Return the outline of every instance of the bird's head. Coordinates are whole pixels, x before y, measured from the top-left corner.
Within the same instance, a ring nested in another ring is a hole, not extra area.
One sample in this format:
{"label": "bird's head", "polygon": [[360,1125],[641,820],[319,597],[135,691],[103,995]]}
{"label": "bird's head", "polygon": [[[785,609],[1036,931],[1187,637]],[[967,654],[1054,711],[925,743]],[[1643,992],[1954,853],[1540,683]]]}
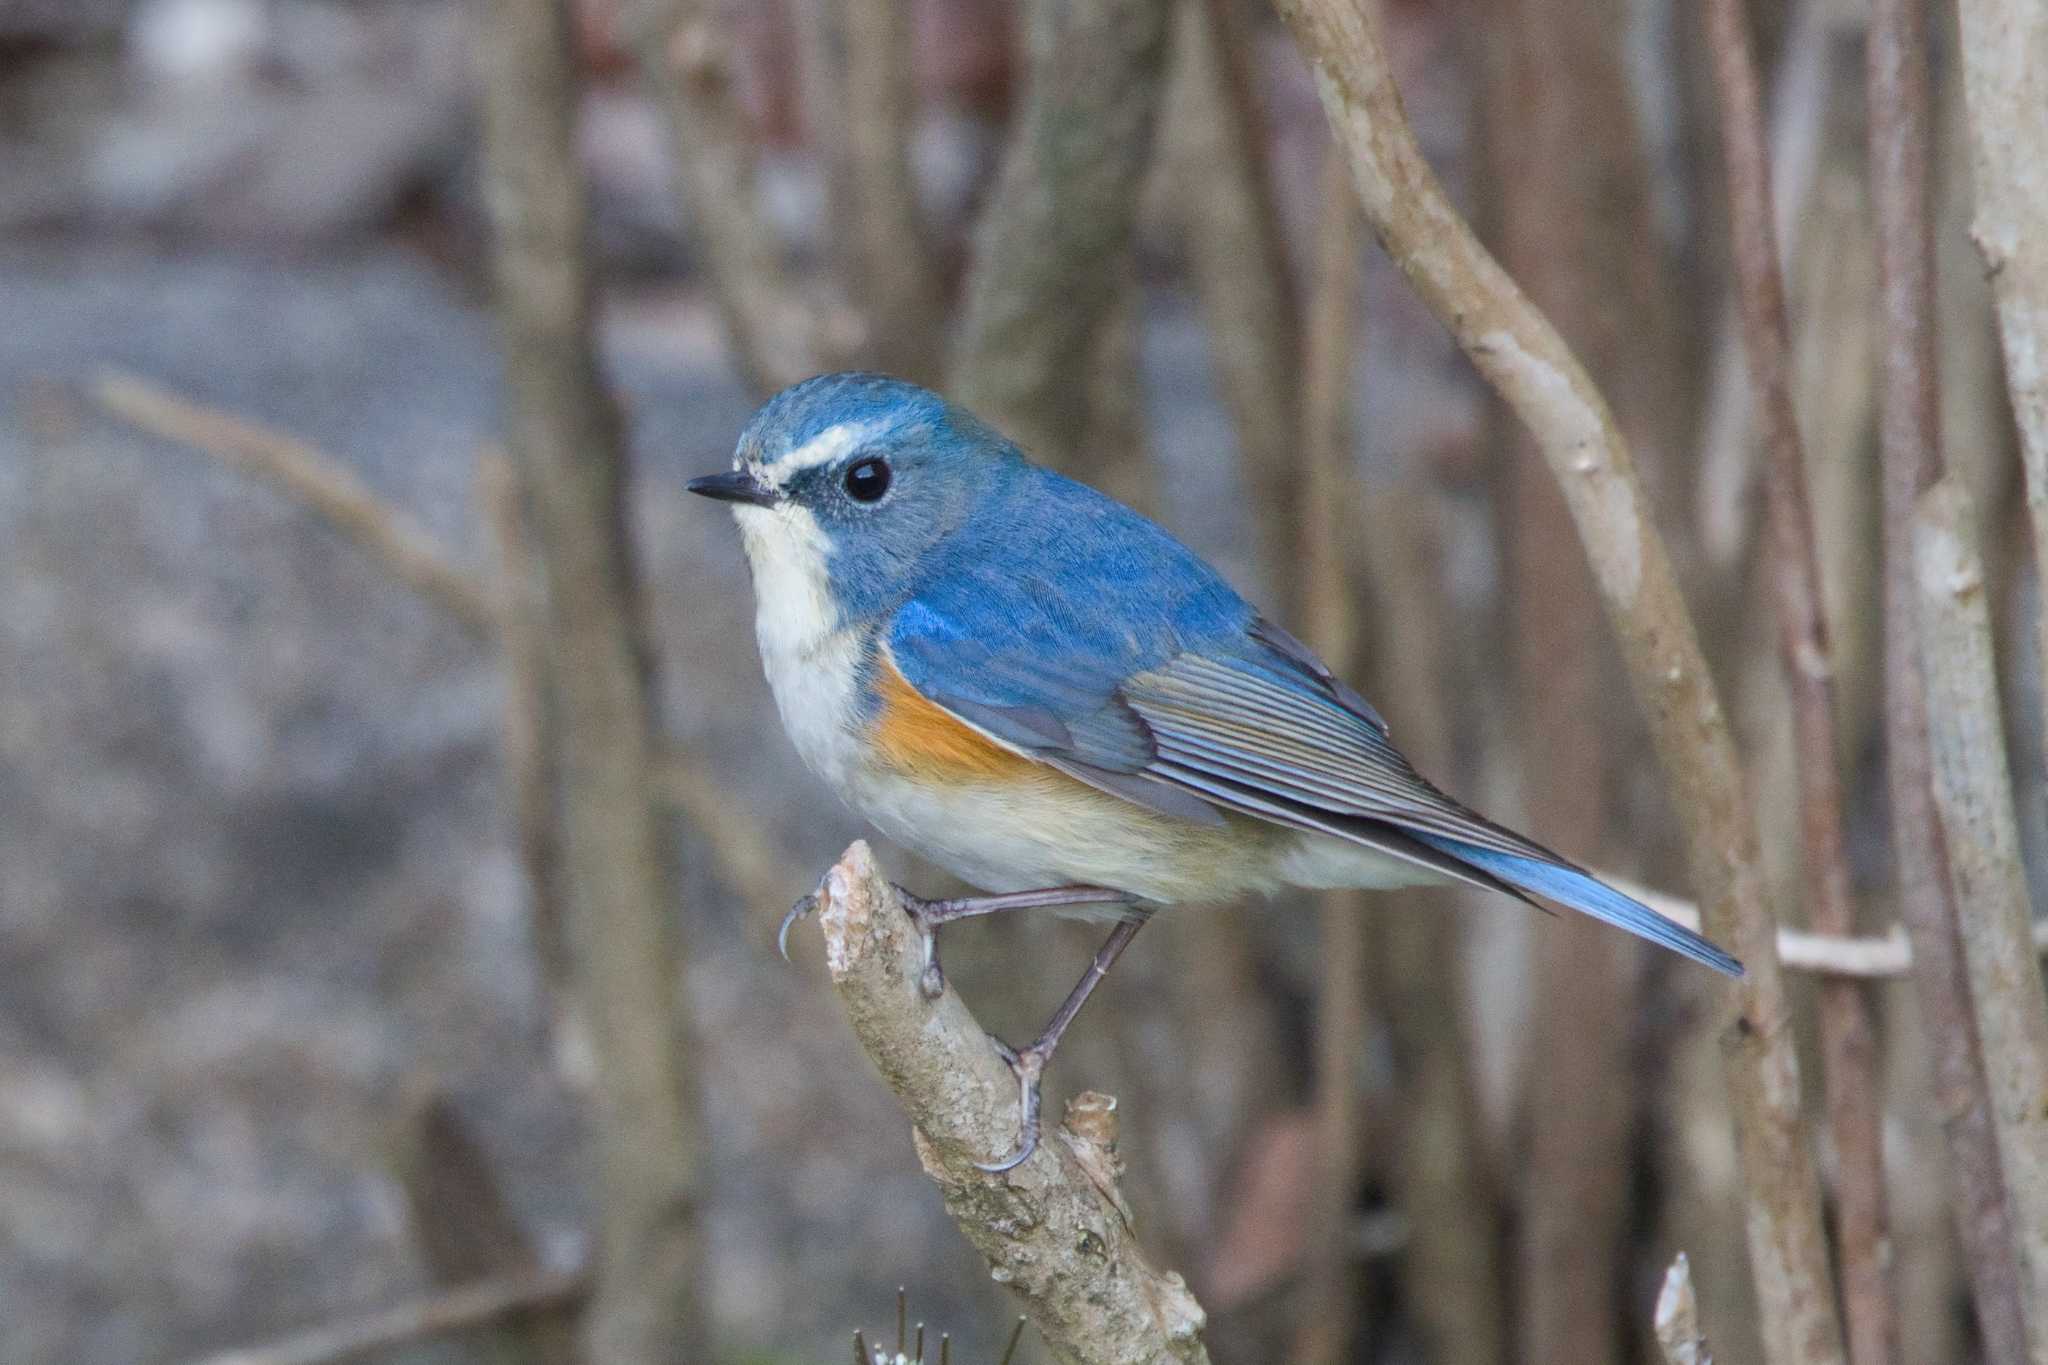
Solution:
{"label": "bird's head", "polygon": [[859,614],[897,599],[921,557],[1003,489],[1023,461],[1015,447],[963,410],[920,386],[879,375],[843,372],[805,380],[772,397],[751,419],[739,438],[731,471],[691,480],[689,491],[732,503],[761,594],[787,590],[787,573],[828,589],[841,614]]}

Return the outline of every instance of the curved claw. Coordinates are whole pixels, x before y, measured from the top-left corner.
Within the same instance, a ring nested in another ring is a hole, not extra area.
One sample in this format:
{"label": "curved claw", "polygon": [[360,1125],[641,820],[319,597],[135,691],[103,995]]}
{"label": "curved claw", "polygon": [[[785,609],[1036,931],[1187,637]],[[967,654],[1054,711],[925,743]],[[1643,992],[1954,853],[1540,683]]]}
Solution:
{"label": "curved claw", "polygon": [[1020,1117],[1021,1131],[1019,1145],[1012,1153],[992,1163],[973,1162],[978,1170],[992,1174],[1000,1174],[1016,1168],[1029,1159],[1037,1150],[1040,1134],[1041,1081],[1045,1058],[1035,1047],[1018,1054],[999,1042],[997,1043],[1020,1082]]}
{"label": "curved claw", "polygon": [[819,898],[815,892],[798,899],[781,920],[777,936],[777,949],[786,963],[790,960],[787,945],[787,937],[792,925],[819,909]]}

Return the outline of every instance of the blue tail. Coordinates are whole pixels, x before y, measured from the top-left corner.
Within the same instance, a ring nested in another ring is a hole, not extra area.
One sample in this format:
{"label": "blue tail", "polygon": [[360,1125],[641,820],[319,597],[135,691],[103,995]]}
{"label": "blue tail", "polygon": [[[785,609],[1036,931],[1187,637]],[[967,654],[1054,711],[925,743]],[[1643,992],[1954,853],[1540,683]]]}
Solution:
{"label": "blue tail", "polygon": [[1732,977],[1743,976],[1743,964],[1708,940],[1581,871],[1535,858],[1512,855],[1447,838],[1411,831],[1413,837],[1521,890],[1570,907],[1678,953]]}

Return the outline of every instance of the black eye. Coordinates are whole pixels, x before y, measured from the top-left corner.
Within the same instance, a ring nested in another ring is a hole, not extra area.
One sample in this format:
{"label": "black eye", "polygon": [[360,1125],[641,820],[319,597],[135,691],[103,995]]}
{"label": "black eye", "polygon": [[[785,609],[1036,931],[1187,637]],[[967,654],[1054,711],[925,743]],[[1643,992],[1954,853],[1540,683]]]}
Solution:
{"label": "black eye", "polygon": [[857,461],[845,472],[844,485],[849,496],[858,502],[873,503],[883,497],[891,484],[892,472],[888,462],[875,456]]}

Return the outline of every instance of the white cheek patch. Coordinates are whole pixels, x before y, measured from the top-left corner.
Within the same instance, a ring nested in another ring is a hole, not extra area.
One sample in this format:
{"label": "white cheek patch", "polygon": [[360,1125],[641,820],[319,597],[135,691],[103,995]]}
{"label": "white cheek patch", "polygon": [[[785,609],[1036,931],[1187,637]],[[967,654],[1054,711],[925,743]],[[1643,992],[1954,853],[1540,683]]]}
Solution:
{"label": "white cheek patch", "polygon": [[885,431],[890,423],[878,421],[838,423],[825,429],[781,458],[759,467],[758,475],[776,490],[785,487],[791,478],[804,471],[839,461],[850,452]]}

